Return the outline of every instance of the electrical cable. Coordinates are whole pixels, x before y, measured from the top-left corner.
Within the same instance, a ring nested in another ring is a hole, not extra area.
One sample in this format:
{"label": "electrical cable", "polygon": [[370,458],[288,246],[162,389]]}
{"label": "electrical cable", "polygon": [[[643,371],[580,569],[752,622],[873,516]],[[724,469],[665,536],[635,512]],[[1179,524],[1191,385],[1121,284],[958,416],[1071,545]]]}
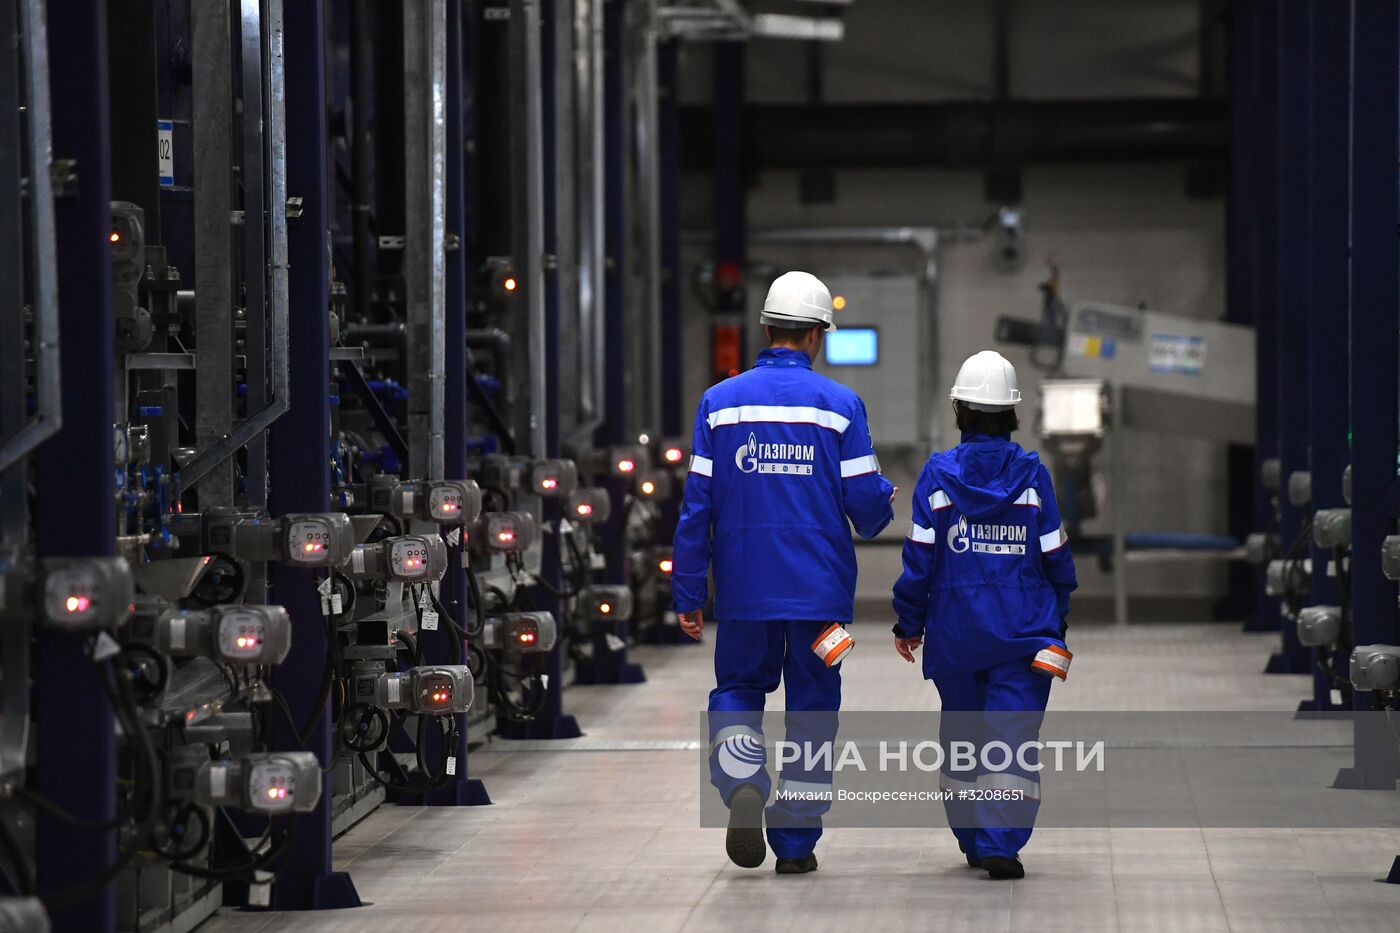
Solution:
{"label": "electrical cable", "polygon": [[268,826],[258,841],[249,849],[250,857],[240,863],[216,866],[199,866],[181,862],[168,864],[171,870],[190,876],[208,880],[221,880],[254,879],[257,872],[263,870],[284,853],[290,844],[297,821],[302,814],[292,814],[282,836],[261,855],[251,855],[270,840],[274,827],[274,818],[269,818]]}
{"label": "electrical cable", "polygon": [[456,620],[446,609],[436,594],[432,594],[430,589],[431,599],[441,621],[447,624],[451,649],[451,664],[464,664],[464,651],[463,644],[467,639],[466,634]]}
{"label": "electrical cable", "polygon": [[114,662],[107,664],[109,676],[99,678],[128,743],[134,745],[133,766],[145,767],[144,780],[133,780],[133,787],[146,786],[150,798],[144,810],[133,810],[139,821],[125,849],[119,851],[111,864],[94,878],[62,890],[41,895],[41,899],[50,909],[84,900],[99,892],[131,863],[149,838],[159,814],[162,785],[160,778],[158,758],[154,743],[141,718],[130,679],[119,675]]}
{"label": "electrical cable", "polygon": [[486,610],[479,579],[473,566],[469,565],[466,569],[469,592],[469,597],[476,620],[475,628],[468,630],[469,639],[483,637],[486,623]]}
{"label": "electrical cable", "polygon": [[[543,689],[538,674],[525,674],[506,671],[503,665],[497,660],[488,655],[488,686],[492,701],[500,714],[510,721],[519,722],[533,721],[542,712],[547,701],[547,690]],[[523,698],[529,696],[530,690],[526,685],[526,681],[533,680],[534,694],[535,698],[531,706],[515,702],[504,682],[508,677],[518,685]]]}
{"label": "electrical cable", "polygon": [[22,849],[12,834],[9,826],[4,819],[0,817],[0,846],[13,871],[8,873],[12,889],[22,897],[32,897],[35,892],[35,880]]}
{"label": "electrical cable", "polygon": [[426,742],[428,719],[437,717],[428,717],[420,714],[417,733],[416,754],[420,773],[427,776],[421,781],[400,783],[386,778],[380,774],[378,768],[364,752],[359,753],[359,759],[372,779],[387,789],[410,794],[420,793],[445,785],[454,775],[447,772],[447,762],[456,757],[459,734],[455,715],[445,717],[449,723],[447,733],[448,741],[442,774],[434,774],[427,767],[423,755],[423,749]]}
{"label": "electrical cable", "polygon": [[[294,727],[297,740],[300,746],[304,749],[312,732],[325,714],[328,706],[332,686],[341,667],[340,659],[338,626],[336,620],[351,611],[354,604],[352,595],[351,607],[342,607],[346,610],[339,616],[325,616],[327,642],[326,663],[318,693],[318,699],[310,717],[299,728]],[[353,594],[354,590],[353,585],[346,588]]]}
{"label": "electrical cable", "polygon": [[96,831],[106,831],[114,829],[129,821],[129,814],[124,812],[119,808],[118,816],[106,821],[97,821],[79,817],[47,799],[31,789],[22,785],[14,789],[16,794],[37,809],[42,810],[62,821],[80,828]]}

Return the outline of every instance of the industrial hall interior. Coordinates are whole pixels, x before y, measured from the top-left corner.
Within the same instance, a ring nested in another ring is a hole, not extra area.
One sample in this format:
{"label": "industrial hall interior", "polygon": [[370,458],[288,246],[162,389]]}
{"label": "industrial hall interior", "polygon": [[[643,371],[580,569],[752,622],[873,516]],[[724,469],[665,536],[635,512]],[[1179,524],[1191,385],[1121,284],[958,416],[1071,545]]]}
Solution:
{"label": "industrial hall interior", "polygon": [[375,933],[401,931],[1217,931],[1400,932],[1400,0],[0,0],[0,933]]}

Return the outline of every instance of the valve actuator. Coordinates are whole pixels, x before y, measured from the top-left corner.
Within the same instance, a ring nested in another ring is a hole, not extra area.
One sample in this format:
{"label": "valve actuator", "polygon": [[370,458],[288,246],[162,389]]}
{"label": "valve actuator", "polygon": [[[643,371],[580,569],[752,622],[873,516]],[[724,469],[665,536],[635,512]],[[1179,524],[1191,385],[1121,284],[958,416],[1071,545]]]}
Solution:
{"label": "valve actuator", "polygon": [[1360,691],[1389,691],[1400,689],[1400,647],[1388,645],[1368,645],[1355,648],[1350,657],[1350,677],[1354,688]]}
{"label": "valve actuator", "polygon": [[562,459],[546,459],[534,462],[531,471],[531,488],[535,494],[545,498],[556,498],[568,495],[574,491],[578,483],[578,473],[576,465],[572,460]]}
{"label": "valve actuator", "polygon": [[607,521],[612,503],[606,489],[595,487],[586,487],[577,490],[568,497],[564,512],[565,516],[573,522],[585,524],[599,524]]}
{"label": "valve actuator", "polygon": [[357,577],[372,577],[392,581],[414,583],[438,581],[445,572],[447,563],[446,548],[441,536],[434,534],[394,536],[371,544],[354,547],[347,569],[351,575]]}
{"label": "valve actuator", "polygon": [[1298,642],[1307,647],[1324,647],[1335,645],[1341,637],[1342,615],[1340,607],[1324,605],[1307,606],[1300,610],[1297,621]]}
{"label": "valve actuator", "polygon": [[673,479],[670,472],[659,469],[648,469],[638,474],[634,487],[637,495],[641,498],[651,500],[664,500],[671,494]]}
{"label": "valve actuator", "polygon": [[1313,535],[1315,544],[1321,549],[1329,549],[1350,547],[1352,539],[1351,508],[1331,508],[1318,510],[1314,517]]}
{"label": "valve actuator", "polygon": [[552,650],[557,640],[557,623],[553,614],[547,611],[530,611],[526,612],[514,612],[487,618],[482,640],[484,647],[495,650],[510,650],[523,653],[540,653]]}
{"label": "valve actuator", "polygon": [[479,485],[473,480],[424,480],[412,482],[401,482],[394,478],[383,478],[369,482],[369,508],[374,511],[400,518],[414,518],[446,525],[472,524],[481,515],[482,495]]}
{"label": "valve actuator", "polygon": [[385,709],[403,709],[415,714],[440,715],[465,712],[472,706],[475,682],[467,665],[426,665],[401,672],[377,670],[358,672],[355,676],[355,699]]}
{"label": "valve actuator", "polygon": [[590,623],[598,624],[629,620],[632,616],[633,608],[633,595],[630,587],[623,585],[595,584],[584,587],[579,593],[576,617]]}
{"label": "valve actuator", "polygon": [[351,518],[343,513],[308,513],[288,515],[278,519],[244,518],[233,525],[231,537],[232,553],[237,559],[253,561],[273,561],[305,568],[333,567],[345,561],[354,547],[355,539]]}
{"label": "valve actuator", "polygon": [[156,646],[173,657],[201,656],[233,664],[280,664],[289,653],[291,642],[291,621],[286,609],[278,605],[229,605],[194,611],[168,610],[155,620],[153,635]]}
{"label": "valve actuator", "polygon": [[310,812],[321,799],[322,775],[318,761],[313,752],[250,753],[237,759],[203,762],[194,776],[192,789],[195,801],[209,807],[231,807],[253,812],[276,814]]}
{"label": "valve actuator", "polygon": [[523,552],[533,545],[538,536],[538,523],[532,513],[520,511],[488,512],[482,519],[482,529],[472,540],[488,551],[503,553]]}
{"label": "valve actuator", "polygon": [[44,622],[55,627],[76,630],[87,630],[118,625],[127,619],[132,609],[134,586],[129,566],[123,557],[63,557],[44,559],[41,566],[42,609]]}
{"label": "valve actuator", "polygon": [[1303,508],[1309,505],[1311,501],[1311,472],[1305,471],[1294,471],[1288,475],[1287,488],[1287,496],[1290,504],[1295,507]]}

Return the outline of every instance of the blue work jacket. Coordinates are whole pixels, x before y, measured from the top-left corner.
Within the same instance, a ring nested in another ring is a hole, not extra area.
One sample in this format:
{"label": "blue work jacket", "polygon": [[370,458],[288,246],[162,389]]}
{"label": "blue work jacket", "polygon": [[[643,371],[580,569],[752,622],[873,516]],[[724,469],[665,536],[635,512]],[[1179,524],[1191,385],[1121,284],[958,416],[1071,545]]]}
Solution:
{"label": "blue work jacket", "polygon": [[694,430],[693,455],[674,541],[672,588],[677,612],[703,608],[708,596],[707,572],[712,564],[716,591],[714,613],[719,619],[851,621],[857,572],[851,525],[863,537],[874,537],[892,520],[891,483],[883,476],[872,443],[864,404],[853,390],[813,371],[805,352],[772,347],[760,353],[753,369],[711,387],[700,401]]}
{"label": "blue work jacket", "polygon": [[1070,594],[1078,584],[1049,473],[1038,459],[1005,436],[963,434],[963,442],[953,450],[933,453],[921,472],[912,498],[913,522],[903,548],[904,571],[894,587],[895,634],[905,638],[923,636],[924,673],[980,671],[1022,657],[1030,657],[1049,645],[1063,646]]}

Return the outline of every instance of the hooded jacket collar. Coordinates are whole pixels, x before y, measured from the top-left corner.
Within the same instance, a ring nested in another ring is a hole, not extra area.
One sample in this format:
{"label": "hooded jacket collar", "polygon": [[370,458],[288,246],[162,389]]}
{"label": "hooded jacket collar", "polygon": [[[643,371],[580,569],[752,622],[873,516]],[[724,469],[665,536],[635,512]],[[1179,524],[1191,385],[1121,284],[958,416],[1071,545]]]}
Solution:
{"label": "hooded jacket collar", "polygon": [[1035,482],[1039,468],[1039,456],[1025,450],[1005,436],[964,433],[960,446],[934,456],[930,462],[935,482],[944,490],[961,513],[973,520],[991,517],[1013,502],[1025,489]]}

